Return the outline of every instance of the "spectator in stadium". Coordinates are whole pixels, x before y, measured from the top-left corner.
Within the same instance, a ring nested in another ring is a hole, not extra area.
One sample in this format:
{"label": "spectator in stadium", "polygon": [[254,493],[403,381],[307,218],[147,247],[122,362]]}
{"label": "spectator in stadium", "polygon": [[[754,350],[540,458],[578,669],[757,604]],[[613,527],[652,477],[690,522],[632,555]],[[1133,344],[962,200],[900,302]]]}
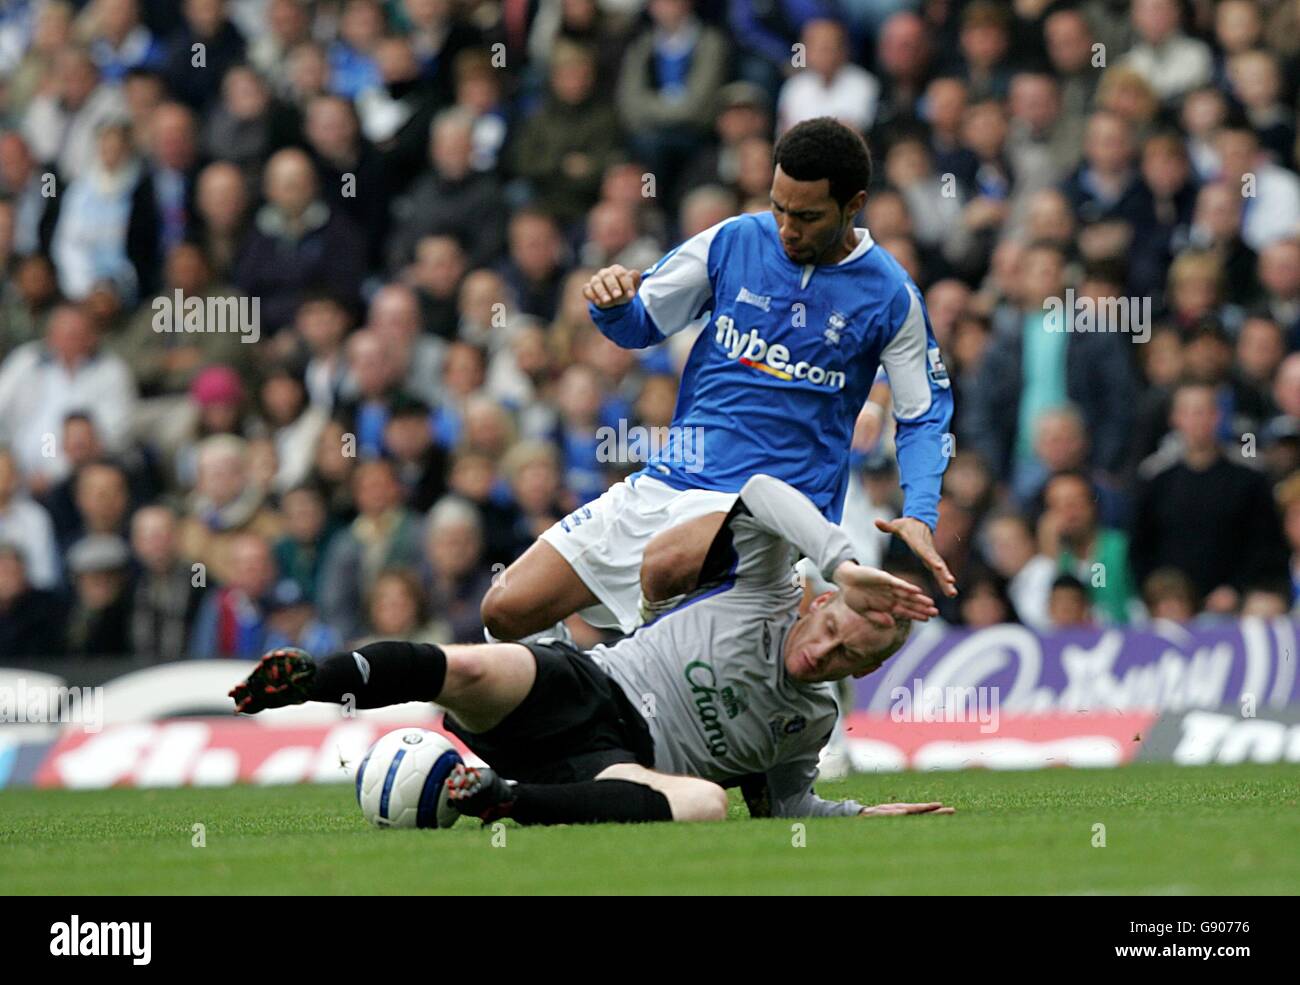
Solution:
{"label": "spectator in stadium", "polygon": [[320,576],[327,548],[338,527],[327,512],[325,500],[317,485],[309,482],[287,491],[281,496],[280,505],[284,523],[282,536],[273,542],[273,553],[278,571],[282,577],[296,580],[307,598],[315,604],[319,599]]}
{"label": "spectator in stadium", "polygon": [[0,657],[55,657],[65,653],[65,606],[59,595],[53,591],[34,587],[28,580],[23,552],[20,548],[7,540],[0,540]]}
{"label": "spectator in stadium", "polygon": [[413,289],[400,283],[393,283],[380,288],[372,295],[366,328],[373,332],[378,342],[389,354],[394,365],[405,368],[405,374],[396,383],[400,389],[430,404],[436,403],[440,398],[439,382],[447,349],[447,342],[423,330],[419,297]]}
{"label": "spectator in stadium", "polygon": [[233,434],[214,434],[200,442],[197,449],[196,482],[180,527],[181,554],[204,565],[213,581],[224,582],[231,580],[235,563],[234,550],[247,534],[270,540],[278,536],[282,522],[266,500],[265,491],[251,480],[248,443]]}
{"label": "spectator in stadium", "polygon": [[1230,186],[1220,180],[1199,187],[1191,226],[1187,233],[1187,246],[1215,254],[1226,281],[1226,299],[1231,303],[1242,306],[1255,303],[1260,289],[1256,275],[1257,255],[1241,238],[1243,198]]}
{"label": "spectator in stadium", "polygon": [[959,606],[960,624],[973,630],[985,628],[1001,624],[1016,623],[1020,621],[1009,595],[1007,582],[994,571],[981,567],[967,577],[964,582]]}
{"label": "spectator in stadium", "polygon": [[18,347],[0,364],[0,436],[10,444],[30,489],[39,495],[68,473],[68,463],[60,448],[52,448],[53,454],[45,454],[50,445],[45,436],[58,434],[69,411],[85,410],[95,422],[106,451],[112,453],[125,446],[135,402],[135,386],[125,362],[101,346],[97,329],[85,310],[75,305],[60,305],[50,314],[43,341],[34,341]]}
{"label": "spectator in stadium", "polygon": [[[551,216],[539,210],[521,209],[512,216],[508,229],[508,259],[498,267],[508,289],[517,300],[519,312],[546,320],[554,318],[559,300],[560,288],[566,273],[566,253],[561,231]],[[503,339],[497,338],[493,342],[499,345]]]}
{"label": "spectator in stadium", "polygon": [[406,568],[395,568],[380,572],[368,596],[366,626],[368,635],[353,643],[358,646],[379,640],[403,640],[411,642],[444,644],[452,641],[452,628],[441,618],[430,618],[429,608],[419,576]]}
{"label": "spectator in stadium", "polygon": [[[737,169],[737,149],[740,143],[749,137],[764,137],[771,132],[771,113],[769,100],[761,87],[748,82],[739,81],[726,84],[719,90],[714,125],[714,139],[705,143],[686,166],[678,186],[683,196],[703,185],[730,185],[735,181]],[[686,212],[686,203],[683,197],[681,211]],[[644,204],[647,200],[638,195],[639,203]],[[725,215],[736,214],[734,208]]]}
{"label": "spectator in stadium", "polygon": [[1261,474],[1224,456],[1217,438],[1221,415],[1212,387],[1199,383],[1181,384],[1174,394],[1170,421],[1182,444],[1176,459],[1151,458],[1145,463],[1136,490],[1135,514],[1130,549],[1134,575],[1141,584],[1155,569],[1168,566],[1183,571],[1191,580],[1207,611],[1220,614],[1236,612],[1245,586],[1286,574],[1282,533],[1267,482]]}
{"label": "spectator in stadium", "polygon": [[694,0],[648,0],[649,25],[631,39],[623,58],[617,89],[618,112],[633,154],[659,179],[660,193],[675,201],[682,169],[701,147],[713,121],[719,91],[724,81],[728,54],[726,38],[718,28],[702,23],[694,11]]}
{"label": "spectator in stadium", "polygon": [[86,26],[90,27],[90,54],[107,83],[119,83],[131,69],[155,70],[162,67],[165,47],[141,19],[138,0],[98,0],[91,9],[92,20]]}
{"label": "spectator in stadium", "polygon": [[331,88],[334,93],[351,101],[366,90],[381,85],[382,81],[376,57],[376,48],[386,29],[384,10],[376,0],[346,0],[339,23],[339,35],[329,49]]}
{"label": "spectator in stadium", "polygon": [[299,44],[310,43],[313,12],[311,6],[298,0],[268,0],[265,9],[265,29],[250,40],[247,49],[248,59],[261,75],[268,80],[277,96],[288,99],[292,97],[291,73],[290,69],[292,54]]}
{"label": "spectator in stadium", "polygon": [[140,180],[133,192],[127,248],[138,278],[141,296],[158,289],[164,262],[175,248],[196,232],[195,194],[202,163],[198,155],[195,119],[190,110],[179,103],[164,103],[152,112],[149,124],[149,142]]}
{"label": "spectator in stadium", "polygon": [[519,513],[515,526],[517,553],[521,553],[545,530],[577,506],[576,502],[568,496],[563,486],[558,456],[553,445],[540,441],[521,441],[512,446],[501,461],[501,471],[510,487],[511,498]]}
{"label": "spectator in stadium", "polygon": [[14,18],[12,23],[17,33],[13,37],[13,49],[0,56],[0,73],[7,76],[4,88],[6,107],[14,119],[20,119],[35,97],[45,88],[54,71],[59,53],[73,42],[74,7],[66,0],[46,0],[27,12],[32,14],[30,36],[24,36],[24,11],[16,5],[7,5]]}
{"label": "spectator in stadium", "polygon": [[380,571],[390,567],[415,567],[420,559],[419,518],[402,504],[403,490],[392,463],[384,459],[360,462],[351,478],[352,495],[358,512],[357,518],[332,538],[321,569],[319,581],[320,612],[325,621],[345,640],[355,639],[362,632],[364,600]]}
{"label": "spectator in stadium", "polygon": [[[241,324],[227,326],[228,331],[185,331],[185,310],[175,310],[177,291],[185,304],[201,303],[204,311],[211,310],[208,299],[237,300],[237,292],[230,286],[214,280],[205,252],[194,243],[180,242],[168,253],[161,291],[139,309],[124,330],[108,340],[108,347],[125,360],[137,383],[142,401],[137,413],[147,416],[173,414],[201,370],[215,364],[233,366],[243,373],[252,368],[254,345],[242,341]],[[147,432],[147,425],[137,418],[136,433]],[[163,321],[159,316],[165,310],[168,314]],[[161,325],[171,330],[158,331]]]}
{"label": "spectator in stadium", "polygon": [[333,649],[341,648],[343,641],[336,631],[318,618],[310,599],[296,580],[287,577],[276,583],[266,601],[267,632],[265,645],[269,648],[290,646],[302,648],[310,652],[320,652],[317,648],[322,646]]}
{"label": "spectator in stadium", "polygon": [[130,654],[130,623],[131,609],[128,583],[129,547],[119,535],[94,533],[78,541],[68,552],[67,564],[74,591],[73,601],[66,618],[66,644],[68,653],[85,656],[124,656]]}
{"label": "spectator in stadium", "polygon": [[1287,352],[1286,340],[1278,323],[1267,317],[1255,316],[1245,318],[1238,332],[1235,348],[1233,371],[1236,386],[1249,393],[1251,402],[1266,409],[1270,416],[1278,411],[1271,391],[1272,383]]}
{"label": "spectator in stadium", "polygon": [[373,330],[359,330],[350,336],[347,343],[348,389],[351,395],[342,399],[335,408],[333,416],[352,437],[356,455],[366,458],[378,457],[384,452],[383,437],[391,406],[401,394],[400,382],[407,374],[408,366],[399,360],[405,354],[392,351],[385,346]]}
{"label": "spectator in stadium", "polygon": [[457,237],[451,235],[424,236],[416,242],[414,260],[402,270],[402,281],[415,290],[420,306],[420,319],[424,330],[435,337],[449,342],[456,337],[458,325],[458,298],[461,285],[469,269],[467,257]]}
{"label": "spectator in stadium", "polygon": [[87,50],[70,46],[60,50],[56,58],[50,88],[33,98],[24,117],[22,129],[23,135],[35,158],[43,165],[54,165],[61,181],[73,181],[91,169],[98,157],[98,134],[104,125],[125,116],[126,107],[119,86],[102,85],[100,74]]}
{"label": "spectator in stadium", "polygon": [[61,578],[60,552],[51,519],[45,508],[26,494],[22,487],[22,477],[14,455],[8,448],[0,448],[0,543],[11,545],[19,552],[25,582],[39,590],[54,589],[59,586]]}
{"label": "spectator in stadium", "polygon": [[228,16],[226,0],[182,0],[183,23],[168,40],[163,74],[171,94],[197,111],[205,111],[216,100],[222,81],[231,67],[243,62],[246,54],[246,40]]}
{"label": "spectator in stadium", "polygon": [[1010,25],[1006,8],[989,0],[975,0],[962,9],[959,37],[961,57],[961,75],[972,101],[979,101],[989,98],[1004,99],[1008,92],[1011,74],[1005,62],[1010,43]]}
{"label": "spectator in stadium", "polygon": [[249,216],[249,193],[242,174],[234,164],[217,160],[200,171],[197,181],[195,204],[197,216],[191,238],[203,250],[211,265],[213,278],[219,283],[233,283],[233,270],[242,244],[246,236]]}
{"label": "spectator in stadium", "polygon": [[1056,561],[1058,572],[1072,575],[1087,587],[1090,601],[1099,617],[1109,624],[1124,625],[1130,621],[1130,606],[1135,594],[1130,572],[1128,535],[1121,530],[1102,526],[1099,521],[1096,495],[1085,473],[1058,473],[1047,481],[1043,495],[1044,510],[1038,524],[1040,551]]}
{"label": "spectator in stadium", "polygon": [[179,552],[177,534],[177,515],[166,506],[154,505],[141,507],[131,516],[130,543],[135,572],[132,589],[129,628],[131,653],[159,663],[179,659],[186,653],[190,633],[206,590],[205,582],[196,583],[195,573]]}
{"label": "spectator in stadium", "polygon": [[92,535],[123,536],[127,535],[132,504],[129,480],[125,470],[111,460],[99,459],[82,463],[72,477],[72,487],[74,511],[55,528],[59,549],[66,554],[75,542]]}
{"label": "spectator in stadium", "polygon": [[1150,620],[1166,620],[1186,625],[1195,619],[1197,611],[1197,593],[1189,578],[1177,568],[1161,568],[1151,573],[1143,584],[1143,598]]}
{"label": "spectator in stadium", "polygon": [[579,252],[579,261],[583,266],[595,269],[617,263],[631,269],[648,269],[663,253],[662,245],[649,236],[640,235],[637,225],[636,210],[625,203],[603,199],[591,209],[586,220],[586,237]]}
{"label": "spectator in stadium", "polygon": [[393,463],[403,490],[403,502],[406,507],[418,513],[424,514],[446,492],[447,455],[445,451],[434,442],[430,425],[431,415],[429,408],[417,399],[403,397],[394,402],[384,429],[384,445]]}
{"label": "spectator in stadium", "polygon": [[208,156],[234,162],[250,185],[256,182],[268,155],[287,145],[298,141],[301,122],[296,108],[284,106],[276,101],[267,83],[247,64],[236,64],[227,71],[221,85],[220,98],[206,114],[207,122],[202,136]]}
{"label": "spectator in stadium", "polygon": [[50,194],[51,183],[56,192],[58,188],[57,175],[40,168],[26,140],[16,131],[2,131],[0,135],[0,197],[7,198],[13,207],[11,249],[17,256],[26,256],[39,251],[48,252],[62,199],[56,194]]}
{"label": "spectator in stadium", "polygon": [[[1118,469],[1128,430],[1134,388],[1125,334],[1072,331],[1074,312],[1065,310],[1063,330],[1047,330],[1049,303],[1064,296],[1065,258],[1057,246],[1038,243],[1026,250],[1017,297],[997,311],[993,337],[980,365],[976,385],[969,393],[964,429],[977,450],[1003,480],[1011,480],[1016,494],[1027,498],[1043,477],[1043,468],[1033,449],[1034,429],[1040,413],[1068,401],[1080,409],[1092,438],[1093,465],[1110,470]],[[1085,281],[1084,292],[1108,290],[1099,276]]]}
{"label": "spectator in stadium", "polygon": [[1101,110],[1088,117],[1084,145],[1084,159],[1062,187],[1083,228],[1080,245],[1085,257],[1122,256],[1132,235],[1134,225],[1145,218],[1144,197],[1138,171],[1135,166],[1136,150],[1132,125],[1116,113]]}
{"label": "spectator in stadium", "polygon": [[1123,58],[1121,63],[1141,73],[1165,101],[1171,101],[1210,81],[1213,68],[1211,52],[1205,43],[1184,33],[1181,27],[1181,10],[1176,0],[1134,0],[1132,7],[1132,23],[1139,39]]}
{"label": "spectator in stadium", "polygon": [[54,230],[51,246],[52,256],[59,274],[59,285],[64,296],[75,301],[85,301],[100,282],[109,281],[124,295],[134,298],[140,286],[137,271],[128,253],[128,235],[133,199],[142,174],[140,163],[132,154],[127,125],[121,121],[111,121],[101,126],[97,134],[97,159],[69,184]]}
{"label": "spectator in stadium", "polygon": [[276,578],[275,564],[265,539],[257,533],[247,531],[233,535],[229,544],[226,576],[206,594],[198,612],[188,655],[195,659],[248,659],[265,650],[267,633],[266,602]]}
{"label": "spectator in stadium", "polygon": [[479,608],[498,568],[490,569],[483,558],[484,540],[483,520],[473,506],[456,496],[450,495],[438,502],[429,513],[425,523],[424,554],[426,590],[437,618],[447,623],[453,641],[476,641],[482,637],[482,621],[479,615]]}
{"label": "spectator in stadium", "polygon": [[1260,310],[1276,322],[1283,331],[1289,352],[1300,349],[1300,238],[1288,238],[1275,241],[1265,246],[1258,255],[1258,279],[1261,289]]}
{"label": "spectator in stadium", "polygon": [[1064,572],[1056,578],[1051,587],[1048,606],[1051,627],[1056,630],[1081,629],[1091,628],[1094,623],[1086,585],[1073,575]]}
{"label": "spectator in stadium", "polygon": [[274,444],[277,467],[270,484],[271,491],[280,494],[301,484],[309,473],[320,437],[329,415],[324,409],[309,403],[302,376],[283,364],[272,366],[263,377],[259,387],[259,415],[250,428],[251,437],[270,439]]}
{"label": "spectator in stadium", "polygon": [[989,567],[1005,581],[1006,595],[1013,610],[1025,624],[1040,631],[1049,627],[1047,606],[1051,585],[1057,573],[1055,560],[1039,552],[1034,532],[1030,524],[1022,514],[1009,512],[990,517],[982,528],[981,555]]}
{"label": "spectator in stadium", "polygon": [[552,55],[547,96],[540,108],[523,122],[509,163],[513,173],[527,182],[532,201],[565,225],[579,220],[597,199],[605,169],[621,154],[622,140],[618,117],[613,105],[596,90],[596,59],[589,49],[570,42],[560,42]]}
{"label": "spectator in stadium", "polygon": [[354,105],[346,99],[335,95],[319,95],[310,100],[306,108],[303,133],[327,202],[331,207],[347,214],[366,235],[369,243],[369,266],[377,266],[382,257],[388,218],[389,197],[386,177],[379,154],[361,137],[360,124]]}
{"label": "spectator in stadium", "polygon": [[1241,104],[1252,127],[1259,137],[1262,150],[1276,162],[1288,164],[1295,160],[1296,132],[1294,113],[1281,98],[1283,80],[1278,60],[1272,53],[1262,50],[1249,50],[1233,55],[1228,64],[1232,92]]}
{"label": "spectator in stadium", "polygon": [[346,215],[332,208],[321,198],[310,158],[300,149],[284,149],[272,155],[266,166],[264,188],[267,204],[258,211],[235,268],[235,283],[249,296],[261,297],[262,331],[269,336],[291,322],[297,308],[309,291],[327,289],[350,301],[359,296],[364,263],[364,236]]}
{"label": "spectator in stadium", "polygon": [[423,78],[420,65],[409,39],[400,35],[390,35],[382,39],[376,48],[381,84],[367,88],[355,99],[364,135],[382,155],[390,189],[395,194],[405,193],[414,179],[421,174],[427,160],[430,128],[435,115],[443,106],[432,83]]}
{"label": "spectator in stadium", "polygon": [[1276,240],[1295,236],[1300,222],[1300,178],[1292,171],[1269,160],[1261,148],[1259,135],[1246,123],[1230,121],[1217,131],[1213,145],[1221,164],[1217,177],[1243,197],[1242,239],[1250,248],[1259,251]]}
{"label": "spectator in stadium", "polygon": [[811,20],[830,16],[832,10],[818,0],[776,0],[772,3],[761,5],[729,0],[727,7],[728,33],[737,46],[737,69],[742,80],[761,86],[771,98],[775,97],[779,84],[793,74],[792,56],[793,46],[799,39],[805,25]]}
{"label": "spectator in stadium", "polygon": [[816,18],[803,24],[801,38],[806,62],[782,84],[777,104],[776,132],[778,137],[797,123],[819,116],[829,115],[863,133],[869,131],[874,121],[880,94],[880,83],[870,72],[850,61],[850,39],[845,26],[836,20]]}
{"label": "spectator in stadium", "polygon": [[464,247],[470,267],[483,266],[499,256],[505,241],[507,214],[502,203],[502,189],[494,175],[473,169],[473,116],[462,108],[443,110],[434,120],[428,148],[432,169],[413,184],[408,194],[393,203],[393,234],[389,242],[387,257],[390,269],[401,269],[414,258],[417,243],[426,236],[454,236]]}

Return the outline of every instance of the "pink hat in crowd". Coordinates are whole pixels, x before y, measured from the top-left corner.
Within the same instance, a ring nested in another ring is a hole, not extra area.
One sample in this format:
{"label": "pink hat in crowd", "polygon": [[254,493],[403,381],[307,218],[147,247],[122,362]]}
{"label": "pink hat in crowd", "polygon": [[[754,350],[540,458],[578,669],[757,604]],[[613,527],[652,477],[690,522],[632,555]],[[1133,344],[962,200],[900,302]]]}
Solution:
{"label": "pink hat in crowd", "polygon": [[200,371],[191,384],[190,391],[190,398],[201,406],[220,404],[239,403],[243,398],[243,385],[237,373],[231,368],[224,366],[211,366]]}

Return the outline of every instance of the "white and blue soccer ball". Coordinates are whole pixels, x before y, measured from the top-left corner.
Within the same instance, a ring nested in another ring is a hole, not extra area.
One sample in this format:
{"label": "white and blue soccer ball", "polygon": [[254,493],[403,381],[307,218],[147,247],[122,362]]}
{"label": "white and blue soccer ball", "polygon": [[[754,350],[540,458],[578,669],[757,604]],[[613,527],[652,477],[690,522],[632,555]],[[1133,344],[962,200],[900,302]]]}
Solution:
{"label": "white and blue soccer ball", "polygon": [[387,828],[448,828],[461,816],[448,802],[446,779],[462,758],[451,742],[440,733],[414,727],[395,730],[384,735],[373,744],[359,765],[355,780],[357,799],[363,815],[376,826]]}

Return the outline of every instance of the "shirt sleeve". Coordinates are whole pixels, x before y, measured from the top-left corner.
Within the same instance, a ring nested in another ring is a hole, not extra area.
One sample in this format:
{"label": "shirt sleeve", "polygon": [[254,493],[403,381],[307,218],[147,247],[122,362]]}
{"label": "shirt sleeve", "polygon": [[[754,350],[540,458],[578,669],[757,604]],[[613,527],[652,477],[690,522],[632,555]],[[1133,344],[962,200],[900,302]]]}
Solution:
{"label": "shirt sleeve", "polygon": [[853,800],[836,801],[823,799],[813,792],[813,784],[817,775],[817,759],[814,754],[781,764],[767,771],[768,795],[772,816],[786,818],[813,817],[855,816],[863,809],[863,805]]}
{"label": "shirt sleeve", "polygon": [[607,338],[624,348],[643,348],[657,344],[685,328],[710,307],[712,300],[712,284],[708,267],[709,253],[721,228],[740,217],[731,217],[690,238],[668,253],[646,271],[636,296],[629,302],[602,310],[589,302],[588,309],[593,322]]}
{"label": "shirt sleeve", "polygon": [[895,441],[901,484],[904,494],[904,515],[920,519],[933,529],[937,522],[942,477],[952,450],[948,438],[953,406],[950,381],[920,297],[912,285],[906,283],[895,296],[889,311],[890,322],[898,327],[882,352],[880,361],[892,390],[897,427]]}
{"label": "shirt sleeve", "polygon": [[759,474],[747,480],[740,493],[740,504],[756,526],[796,549],[811,561],[827,580],[832,580],[835,569],[843,562],[854,559],[855,553],[852,545],[842,528],[827,521],[808,498],[786,483],[771,476]]}

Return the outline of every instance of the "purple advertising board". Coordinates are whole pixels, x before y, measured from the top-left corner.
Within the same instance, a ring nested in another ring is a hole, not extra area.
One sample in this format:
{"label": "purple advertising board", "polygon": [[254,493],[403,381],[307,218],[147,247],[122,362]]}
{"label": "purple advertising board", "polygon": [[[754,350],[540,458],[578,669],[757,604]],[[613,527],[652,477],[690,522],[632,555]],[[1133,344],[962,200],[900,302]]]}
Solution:
{"label": "purple advertising board", "polygon": [[908,643],[876,672],[856,681],[856,710],[887,713],[900,690],[944,688],[995,688],[1002,711],[1020,713],[1098,711],[1217,709],[1247,703],[1260,709],[1286,707],[1300,703],[1300,682],[1296,673],[1297,623],[1287,619],[1246,619],[1228,622],[1188,626],[1162,622],[1143,629],[1111,628],[1040,633],[1019,625],[1001,625],[979,630],[957,630],[932,624],[917,627]]}

